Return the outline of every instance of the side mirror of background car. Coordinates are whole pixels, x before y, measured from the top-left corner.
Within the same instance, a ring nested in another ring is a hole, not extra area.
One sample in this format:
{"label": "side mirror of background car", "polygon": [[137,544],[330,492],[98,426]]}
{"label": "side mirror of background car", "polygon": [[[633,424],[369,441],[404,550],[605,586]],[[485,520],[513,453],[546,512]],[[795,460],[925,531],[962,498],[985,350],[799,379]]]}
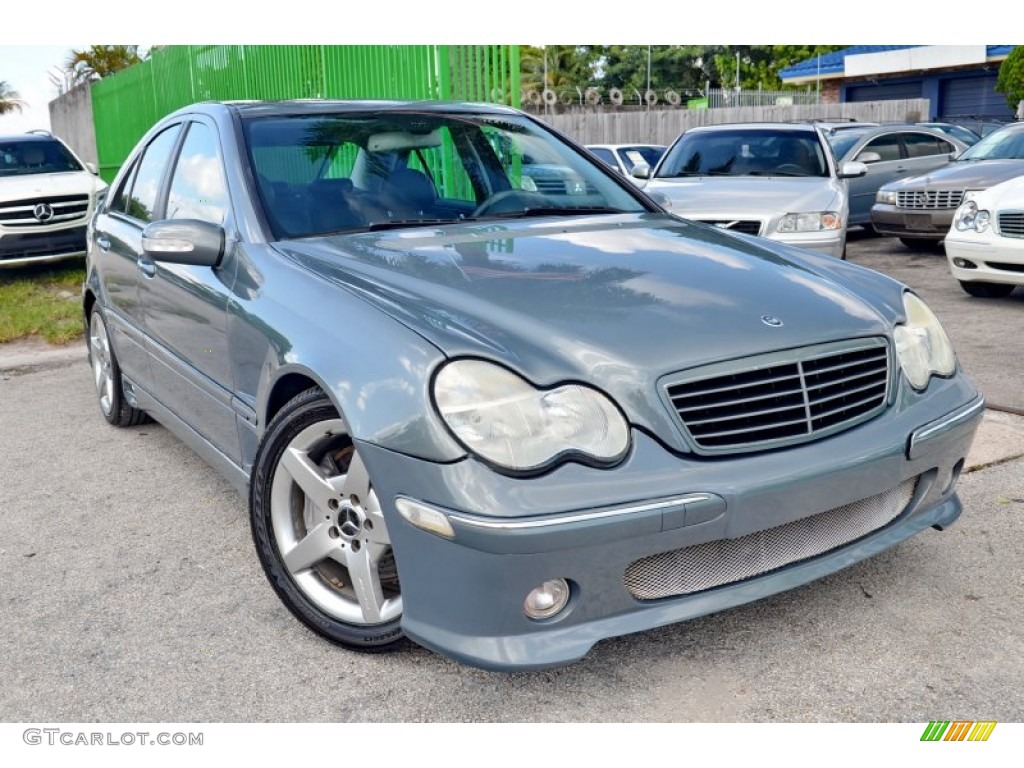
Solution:
{"label": "side mirror of background car", "polygon": [[879,153],[870,151],[866,151],[859,154],[856,161],[857,162],[865,164],[880,162],[882,159]]}
{"label": "side mirror of background car", "polygon": [[667,210],[672,207],[671,199],[665,193],[658,191],[654,191],[648,194],[650,199],[663,208]]}
{"label": "side mirror of background car", "polygon": [[205,221],[183,219],[152,222],[144,228],[142,235],[142,245],[144,253],[155,261],[201,266],[217,266],[223,254],[225,238],[223,227]]}
{"label": "side mirror of background car", "polygon": [[645,163],[637,163],[632,169],[631,173],[634,178],[646,180],[650,178],[650,172],[651,170],[649,165]]}
{"label": "side mirror of background car", "polygon": [[94,175],[98,175],[98,171],[96,166],[90,162],[85,162],[84,165],[87,170]]}
{"label": "side mirror of background car", "polygon": [[867,165],[863,162],[852,161],[843,164],[838,175],[841,178],[854,178],[864,176],[868,171]]}

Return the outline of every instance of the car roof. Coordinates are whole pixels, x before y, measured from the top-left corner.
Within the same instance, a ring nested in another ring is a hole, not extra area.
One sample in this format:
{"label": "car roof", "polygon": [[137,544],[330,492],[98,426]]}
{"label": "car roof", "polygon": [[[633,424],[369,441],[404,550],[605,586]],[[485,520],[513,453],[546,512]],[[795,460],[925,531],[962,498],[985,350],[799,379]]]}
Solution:
{"label": "car roof", "polygon": [[725,123],[697,126],[687,129],[684,133],[711,132],[725,130],[778,130],[796,132],[818,133],[815,124],[808,122],[749,122],[745,123]]}
{"label": "car roof", "polygon": [[584,145],[588,148],[606,148],[613,149],[617,148],[640,147],[665,148],[665,145],[640,142],[633,143],[603,144],[590,144]]}
{"label": "car roof", "polygon": [[28,133],[20,134],[0,135],[0,141],[7,142],[17,141],[38,142],[46,142],[59,141],[58,137],[48,133],[39,132],[37,133]]}
{"label": "car roof", "polygon": [[179,113],[202,111],[214,112],[223,109],[229,109],[246,118],[252,117],[310,115],[344,112],[407,112],[411,110],[429,113],[448,114],[453,113],[506,115],[521,114],[520,110],[493,104],[465,102],[403,100],[347,100],[299,99],[279,101],[236,101],[202,102],[182,108]]}

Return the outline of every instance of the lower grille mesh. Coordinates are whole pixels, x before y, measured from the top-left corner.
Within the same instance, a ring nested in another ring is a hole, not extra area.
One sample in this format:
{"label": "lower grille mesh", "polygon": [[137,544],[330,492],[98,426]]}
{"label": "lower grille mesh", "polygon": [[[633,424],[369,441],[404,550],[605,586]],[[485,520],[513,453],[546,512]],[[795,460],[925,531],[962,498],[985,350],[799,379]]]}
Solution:
{"label": "lower grille mesh", "polygon": [[884,526],[901,514],[912,498],[917,479],[911,479],[894,489],[796,521],[734,539],[723,539],[654,555],[635,561],[625,570],[624,583],[631,595],[638,600],[649,600],[694,593],[761,575],[785,566],[820,555],[849,543]]}

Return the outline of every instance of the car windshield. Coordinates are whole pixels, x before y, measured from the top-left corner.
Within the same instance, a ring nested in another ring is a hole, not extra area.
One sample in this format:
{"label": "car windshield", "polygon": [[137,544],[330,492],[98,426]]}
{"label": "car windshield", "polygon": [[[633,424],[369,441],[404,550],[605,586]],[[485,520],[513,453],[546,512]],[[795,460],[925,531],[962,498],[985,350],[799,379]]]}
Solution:
{"label": "car windshield", "polygon": [[657,178],[671,178],[695,176],[761,176],[828,177],[829,171],[824,149],[814,131],[779,128],[738,128],[734,129],[696,130],[686,134],[668,151],[657,174]]}
{"label": "car windshield", "polygon": [[334,232],[435,225],[496,218],[635,212],[648,210],[638,199],[591,160],[527,118],[512,115],[390,111],[252,117],[243,122],[248,153],[267,220],[276,238],[312,236]]}
{"label": "car windshield", "polygon": [[831,132],[826,135],[834,153],[837,158],[843,158],[853,146],[867,133],[872,129],[869,128],[859,128],[855,129],[849,129],[837,132]]}
{"label": "car windshield", "polygon": [[623,162],[628,173],[639,163],[644,163],[653,169],[665,151],[665,147],[653,146],[626,146],[624,147],[619,147],[617,151]]}
{"label": "car windshield", "polygon": [[0,142],[0,176],[23,175],[51,173],[72,172],[84,170],[81,165],[62,143],[52,140],[18,140]]}
{"label": "car windshield", "polygon": [[966,150],[957,160],[962,161],[968,161],[998,159],[1024,159],[1024,130],[1018,129],[1003,129],[987,136]]}

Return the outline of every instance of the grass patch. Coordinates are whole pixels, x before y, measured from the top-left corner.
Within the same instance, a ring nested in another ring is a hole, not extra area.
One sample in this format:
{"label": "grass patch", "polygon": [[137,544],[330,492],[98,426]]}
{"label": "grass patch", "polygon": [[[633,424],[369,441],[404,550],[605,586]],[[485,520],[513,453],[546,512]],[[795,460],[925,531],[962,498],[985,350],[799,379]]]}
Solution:
{"label": "grass patch", "polygon": [[52,344],[66,344],[81,338],[83,334],[81,292],[85,274],[84,266],[78,262],[66,266],[58,265],[9,269],[0,269],[0,343],[37,336]]}

